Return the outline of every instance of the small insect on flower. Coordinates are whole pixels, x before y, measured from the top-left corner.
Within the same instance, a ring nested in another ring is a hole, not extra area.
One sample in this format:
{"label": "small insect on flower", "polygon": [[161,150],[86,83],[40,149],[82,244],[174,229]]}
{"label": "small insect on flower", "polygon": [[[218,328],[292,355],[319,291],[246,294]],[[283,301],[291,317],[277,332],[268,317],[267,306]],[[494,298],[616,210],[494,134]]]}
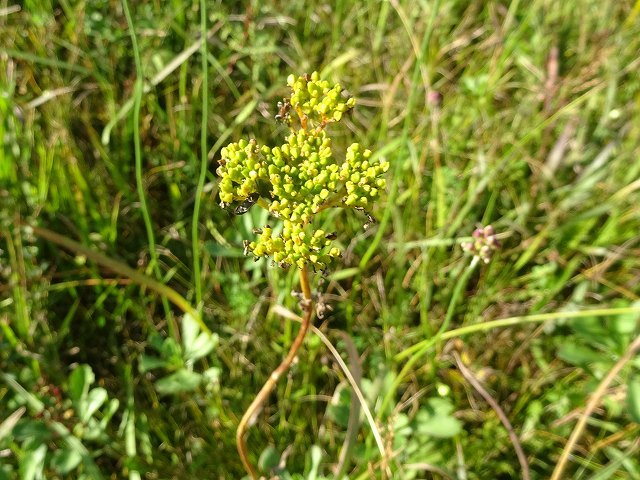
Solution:
{"label": "small insect on flower", "polygon": [[253,193],[243,202],[234,209],[234,215],[241,215],[247,213],[252,206],[257,202],[260,197],[259,193]]}
{"label": "small insect on flower", "polygon": [[279,109],[278,113],[275,116],[275,120],[284,123],[288,123],[289,119],[289,115],[291,108],[291,104],[289,99],[285,98],[284,97],[283,102],[277,102],[277,106]]}
{"label": "small insect on flower", "polygon": [[372,225],[377,223],[377,220],[368,212],[363,209],[365,208],[359,207],[355,207],[355,210],[363,212],[366,216],[367,218],[367,222],[363,225],[363,229],[366,230]]}
{"label": "small insect on flower", "polygon": [[365,213],[367,217],[367,222],[363,225],[363,229],[366,230],[372,225],[377,223],[377,220],[370,214],[366,212]]}

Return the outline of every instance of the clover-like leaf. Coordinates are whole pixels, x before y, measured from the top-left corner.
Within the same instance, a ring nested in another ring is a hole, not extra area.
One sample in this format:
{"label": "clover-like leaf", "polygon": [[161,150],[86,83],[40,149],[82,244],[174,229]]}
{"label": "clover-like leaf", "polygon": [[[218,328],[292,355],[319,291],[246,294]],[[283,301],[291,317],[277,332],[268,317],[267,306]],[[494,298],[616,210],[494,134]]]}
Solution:
{"label": "clover-like leaf", "polygon": [[176,372],[155,382],[155,387],[158,392],[163,395],[168,394],[174,394],[192,391],[196,389],[202,381],[202,375],[185,369],[181,369]]}

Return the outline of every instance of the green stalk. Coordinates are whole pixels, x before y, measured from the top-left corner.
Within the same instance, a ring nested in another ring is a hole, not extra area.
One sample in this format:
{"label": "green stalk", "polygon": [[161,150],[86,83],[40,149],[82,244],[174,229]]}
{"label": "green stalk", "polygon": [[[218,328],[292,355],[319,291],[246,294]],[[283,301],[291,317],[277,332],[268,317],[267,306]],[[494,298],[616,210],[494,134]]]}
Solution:
{"label": "green stalk", "polygon": [[22,254],[22,246],[19,231],[14,240],[18,245],[14,245],[14,241],[12,234],[9,230],[5,230],[1,233],[6,239],[7,250],[12,271],[16,272],[18,280],[12,288],[15,310],[15,329],[19,337],[27,343],[31,343],[32,339],[29,333],[31,321],[30,321],[29,308],[26,301],[27,295],[27,289],[24,271],[24,265],[20,258]]}
{"label": "green stalk", "polygon": [[201,35],[204,40],[201,45],[201,51],[202,73],[203,77],[201,94],[202,100],[201,137],[201,160],[199,176],[195,195],[194,210],[192,220],[192,243],[193,269],[196,303],[199,307],[202,301],[202,290],[198,228],[199,222],[199,216],[201,201],[206,175],[208,155],[207,143],[208,109],[208,76],[207,43],[206,0],[200,0]]}
{"label": "green stalk", "polygon": [[132,19],[127,0],[123,0],[123,7],[130,33],[136,69],[136,79],[134,89],[134,101],[133,124],[136,186],[141,208],[141,210],[147,234],[151,260],[149,269],[154,268],[157,264],[157,254],[155,246],[155,239],[150,214],[148,208],[144,191],[142,175],[142,159],[140,129],[140,115],[143,86],[143,71],[139,49]]}
{"label": "green stalk", "polygon": [[[143,92],[143,71],[140,53],[135,32],[134,25],[127,0],[122,0],[123,7],[131,37],[136,69],[136,78],[134,90],[133,132],[134,140],[135,172],[137,193],[139,198],[141,210],[146,231],[150,257],[150,262],[146,271],[154,270],[153,271],[157,279],[161,279],[162,275],[159,266],[153,227],[145,196],[142,175],[142,160],[140,126],[140,117],[141,103]],[[168,321],[169,334],[176,339],[177,331],[166,297],[162,296],[163,307]]]}
{"label": "green stalk", "polygon": [[[135,417],[135,408],[134,385],[132,371],[132,367],[129,363],[124,370],[124,375],[126,383],[126,393],[127,397],[126,404],[126,422],[124,434],[125,434],[125,452],[132,465],[135,465],[135,460],[137,457],[136,432]],[[129,470],[129,480],[141,480],[140,474],[133,466]]]}

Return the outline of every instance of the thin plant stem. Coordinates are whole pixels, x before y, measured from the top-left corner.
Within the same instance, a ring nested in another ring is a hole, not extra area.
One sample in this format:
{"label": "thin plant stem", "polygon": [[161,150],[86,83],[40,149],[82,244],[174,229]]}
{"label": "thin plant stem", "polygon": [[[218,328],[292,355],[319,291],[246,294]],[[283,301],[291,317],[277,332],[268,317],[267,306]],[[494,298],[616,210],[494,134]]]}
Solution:
{"label": "thin plant stem", "polygon": [[[634,314],[640,313],[640,307],[623,307],[619,308],[607,308],[568,312],[558,312],[512,317],[465,326],[442,333],[439,339],[435,336],[420,342],[397,355],[395,360],[401,360],[411,355],[394,382],[393,386],[383,401],[383,408],[387,405],[399,384],[414,364],[438,342],[464,336],[470,334],[500,328],[531,323],[539,323],[556,319],[573,319],[591,317],[612,316]],[[380,412],[385,412],[381,407]]]}
{"label": "thin plant stem", "polygon": [[[143,93],[148,93],[161,83],[172,73],[181,66],[197,51],[201,48],[201,43],[210,39],[224,24],[221,20],[207,32],[207,36],[200,38],[176,56],[161,70],[150,79],[148,83],[143,86]],[[115,125],[123,119],[133,107],[134,99],[130,98],[117,112],[104,128],[101,137],[101,141],[103,145],[109,144],[111,132]]]}
{"label": "thin plant stem", "polygon": [[[144,83],[143,71],[140,52],[135,32],[133,19],[129,7],[127,0],[122,0],[122,3],[130,34],[136,70],[136,80],[134,86],[133,129],[136,187],[139,199],[141,212],[145,226],[150,257],[150,260],[147,271],[153,271],[157,279],[161,279],[161,272],[159,266],[154,233],[150,214],[146,200],[144,189],[142,174],[142,159],[140,125],[140,114]],[[177,339],[177,329],[166,298],[161,297],[168,325],[169,332],[172,337]]]}
{"label": "thin plant stem", "polygon": [[203,76],[201,98],[202,96],[201,139],[201,144],[200,148],[201,160],[199,176],[195,195],[194,208],[192,222],[192,242],[193,270],[195,290],[196,304],[199,307],[202,301],[202,286],[201,277],[199,239],[198,230],[201,199],[204,187],[207,168],[208,155],[207,142],[208,118],[208,72],[207,47],[206,0],[200,0],[201,34],[203,40],[201,44],[201,52],[202,74]]}
{"label": "thin plant stem", "polygon": [[[387,456],[383,439],[370,409],[356,379],[343,359],[338,351],[324,333],[311,324],[310,329],[324,344],[333,356],[336,361],[343,372],[355,394],[368,422],[375,440],[383,462]],[[274,312],[286,318],[302,323],[305,320],[284,307],[276,306]],[[389,471],[388,476],[392,475]],[[339,478],[338,474],[335,478]]]}
{"label": "thin plant stem", "polygon": [[23,250],[20,244],[21,241],[19,233],[15,238],[15,242],[12,233],[7,230],[3,230],[2,234],[6,239],[7,250],[11,266],[14,271],[20,272],[19,277],[20,281],[12,287],[15,306],[16,319],[14,324],[16,332],[21,339],[28,343],[32,343],[32,338],[29,334],[30,326],[30,318],[28,306],[26,300],[26,292],[27,288],[26,283],[26,275],[24,275],[24,265],[19,261]]}
{"label": "thin plant stem", "polygon": [[464,363],[458,353],[454,351],[453,357],[462,375],[471,385],[485,400],[495,412],[498,417],[505,428],[511,441],[522,470],[522,480],[531,480],[530,471],[526,455],[523,450],[519,439],[512,425],[504,411],[498,403],[489,393],[471,371]]}
{"label": "thin plant stem", "polygon": [[[441,340],[447,340],[478,332],[511,326],[522,325],[529,323],[539,323],[551,320],[568,320],[591,317],[616,316],[634,314],[640,314],[640,307],[620,307],[616,308],[604,308],[575,311],[552,312],[525,316],[516,316],[490,321],[483,321],[451,330],[442,334]],[[395,360],[399,361],[410,356],[416,352],[419,356],[424,354],[433,344],[433,338],[429,338],[418,343],[399,353],[395,356]]]}
{"label": "thin plant stem", "polygon": [[85,256],[96,263],[105,267],[118,274],[130,279],[130,280],[155,292],[172,303],[183,312],[192,316],[204,332],[211,334],[210,330],[202,320],[198,311],[182,296],[177,291],[134,269],[125,264],[61,235],[47,229],[33,226],[30,226],[34,234],[51,242],[61,246],[77,254]]}
{"label": "thin plant stem", "polygon": [[409,93],[409,97],[403,127],[403,138],[408,138],[409,134],[409,129],[411,121],[415,119],[413,112],[417,103],[418,86],[421,75],[425,89],[429,88],[430,78],[429,63],[428,65],[427,56],[434,25],[440,5],[440,0],[435,0],[431,6],[431,12],[423,37],[422,42],[419,48],[416,42],[412,39],[413,29],[405,13],[397,1],[391,2],[410,38],[416,59],[411,83],[413,87]]}
{"label": "thin plant stem", "polygon": [[141,102],[143,90],[143,72],[139,48],[132,18],[127,0],[122,0],[122,3],[131,38],[136,70],[136,78],[134,86],[133,132],[134,142],[135,170],[136,186],[143,218],[147,235],[150,254],[151,258],[149,268],[155,268],[157,261],[157,254],[155,246],[155,239],[151,219],[146,200],[143,183],[142,174],[142,159],[140,129],[140,118]]}
{"label": "thin plant stem", "polygon": [[[380,453],[383,465],[387,464],[388,456],[385,449],[384,442],[371,411],[368,406],[363,394],[352,374],[337,350],[325,335],[318,329],[312,326],[313,333],[319,337],[332,354],[346,377],[356,396],[368,422]],[[385,471],[388,478],[391,478],[391,471],[387,465]],[[340,474],[335,476],[337,479],[341,478]]]}
{"label": "thin plant stem", "polygon": [[[353,450],[356,445],[361,422],[361,411],[362,409],[360,401],[354,401],[350,397],[350,402],[348,420],[343,442],[340,451],[337,464],[333,471],[335,472],[334,476],[336,480],[342,480],[349,467],[353,454]],[[345,332],[339,331],[340,336],[344,342],[349,360],[349,365],[348,370],[352,375],[356,388],[360,389],[362,377],[362,367],[357,349],[354,344],[350,336]],[[331,351],[335,350],[332,344],[330,348],[324,338],[323,342]],[[311,331],[317,335],[315,327]],[[384,445],[381,453],[384,457]]]}
{"label": "thin plant stem", "polygon": [[552,474],[550,480],[558,480],[563,478],[563,473],[572,452],[579,438],[582,434],[586,426],[588,420],[606,392],[607,388],[628,362],[633,359],[636,354],[640,349],[640,336],[638,336],[628,348],[624,355],[620,358],[600,383],[588,402],[570,437]]}
{"label": "thin plant stem", "polygon": [[311,290],[307,270],[304,266],[300,271],[300,281],[303,297],[302,305],[304,310],[304,314],[299,331],[292,344],[286,356],[277,368],[273,371],[244,414],[238,426],[236,434],[237,447],[240,458],[247,472],[252,480],[257,480],[258,476],[250,461],[249,461],[246,442],[246,435],[248,427],[255,422],[257,416],[266,400],[277,384],[278,380],[287,372],[302,345],[307,332],[311,324],[311,320],[313,309]]}

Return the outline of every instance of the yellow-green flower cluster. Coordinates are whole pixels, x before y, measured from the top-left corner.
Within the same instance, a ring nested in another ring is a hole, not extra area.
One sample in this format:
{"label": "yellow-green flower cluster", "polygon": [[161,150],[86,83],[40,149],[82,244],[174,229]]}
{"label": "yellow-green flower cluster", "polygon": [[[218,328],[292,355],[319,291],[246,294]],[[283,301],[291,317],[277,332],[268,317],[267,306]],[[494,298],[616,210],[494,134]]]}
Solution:
{"label": "yellow-green flower cluster", "polygon": [[344,182],[346,190],[346,196],[344,200],[344,204],[351,207],[356,207],[366,209],[377,199],[380,190],[385,188],[386,182],[382,175],[388,171],[389,166],[388,162],[378,163],[369,161],[372,153],[369,149],[362,151],[359,143],[355,143],[348,147],[345,161],[342,165],[340,171],[340,180]]}
{"label": "yellow-green flower cluster", "polygon": [[244,201],[259,190],[259,182],[267,177],[267,160],[264,155],[269,151],[268,147],[260,149],[254,140],[249,141],[241,140],[237,143],[232,143],[221,150],[221,159],[216,173],[221,177],[220,186],[220,199],[223,204],[227,204],[237,201]]}
{"label": "yellow-green flower cluster", "polygon": [[246,245],[247,249],[257,256],[272,257],[277,264],[283,267],[294,265],[301,268],[305,265],[310,264],[316,269],[324,270],[332,259],[341,256],[340,249],[331,246],[333,236],[320,229],[308,233],[310,229],[303,224],[284,220],[282,232],[278,235],[274,235],[272,227],[266,226],[260,230],[258,239]]}
{"label": "yellow-green flower cluster", "polygon": [[301,129],[289,135],[285,144],[280,147],[276,147],[271,150],[271,162],[268,168],[273,200],[269,208],[270,212],[276,216],[294,222],[308,223],[312,217],[337,189],[339,182],[338,167],[332,155],[331,140],[324,130],[317,132],[309,132]]}
{"label": "yellow-green flower cluster", "polygon": [[220,199],[223,206],[238,202],[254,203],[261,196],[260,205],[266,207],[272,215],[284,221],[281,232],[276,234],[270,226],[263,227],[255,241],[245,243],[245,251],[253,253],[257,257],[271,257],[274,262],[282,266],[294,265],[301,268],[308,264],[316,270],[324,270],[333,258],[340,256],[340,250],[331,244],[334,236],[312,226],[316,214],[327,208],[342,206],[368,210],[386,186],[383,175],[388,169],[388,162],[380,163],[372,160],[372,152],[355,143],[348,148],[343,161],[336,161],[331,141],[325,129],[326,124],[339,120],[343,112],[353,107],[354,99],[342,100],[340,85],[330,86],[328,82],[319,80],[315,72],[310,76],[288,78],[292,90],[290,104],[299,117],[300,129],[292,129],[283,145],[274,147],[260,146],[253,140],[233,143],[222,149],[222,157],[217,172],[220,177]]}
{"label": "yellow-green flower cluster", "polygon": [[355,101],[354,97],[342,98],[342,87],[338,84],[331,86],[329,82],[325,80],[320,80],[317,71],[309,75],[298,77],[290,75],[286,81],[293,91],[290,101],[291,106],[300,112],[318,123],[323,124],[340,121],[344,113],[355,106]]}

